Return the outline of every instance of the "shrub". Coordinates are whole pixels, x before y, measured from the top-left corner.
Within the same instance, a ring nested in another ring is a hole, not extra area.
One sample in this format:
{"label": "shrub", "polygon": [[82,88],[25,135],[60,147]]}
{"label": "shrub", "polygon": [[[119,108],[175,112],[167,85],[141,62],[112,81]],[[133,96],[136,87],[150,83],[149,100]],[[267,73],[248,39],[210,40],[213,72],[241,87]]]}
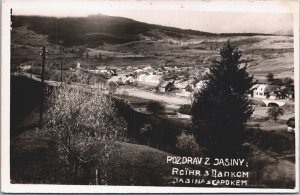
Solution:
{"label": "shrub", "polygon": [[196,155],[199,151],[199,146],[196,141],[195,137],[192,135],[187,134],[184,132],[182,132],[177,138],[176,148],[179,149],[180,153],[182,153],[184,155]]}
{"label": "shrub", "polygon": [[280,107],[273,107],[269,108],[267,112],[268,112],[269,117],[275,121],[275,122],[277,121],[279,116],[284,114],[284,110]]}
{"label": "shrub", "polygon": [[180,113],[190,115],[191,113],[191,105],[187,104],[183,105],[181,105],[178,111]]}
{"label": "shrub", "polygon": [[158,114],[162,113],[165,109],[165,107],[162,103],[154,101],[150,101],[146,106],[147,111],[148,111],[154,114]]}
{"label": "shrub", "polygon": [[150,136],[152,132],[152,125],[150,124],[144,124],[143,128],[142,126],[140,130],[140,135],[142,136],[143,140],[143,141],[147,142],[148,147],[150,144]]}
{"label": "shrub", "polygon": [[[106,162],[114,148],[125,136],[127,124],[123,118],[119,116],[118,111],[113,100],[108,96],[101,93],[88,93],[78,88],[74,88],[67,86],[63,86],[58,88],[49,99],[49,108],[46,117],[46,122],[44,127],[50,137],[57,142],[59,152],[62,154],[62,158],[65,159],[73,171],[71,178],[73,178],[73,183],[77,183],[77,177],[79,168],[92,163],[95,167],[91,166],[90,169],[93,169],[93,172],[98,173],[98,162]],[[98,184],[98,177],[96,177],[93,183]]]}

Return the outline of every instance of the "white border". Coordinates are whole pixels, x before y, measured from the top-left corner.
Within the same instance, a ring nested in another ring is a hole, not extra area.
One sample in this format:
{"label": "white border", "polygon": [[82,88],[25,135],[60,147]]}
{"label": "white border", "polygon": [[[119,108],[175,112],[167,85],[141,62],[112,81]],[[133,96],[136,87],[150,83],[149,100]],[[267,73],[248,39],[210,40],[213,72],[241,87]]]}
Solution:
{"label": "white border", "polygon": [[[1,68],[1,160],[1,191],[5,192],[18,193],[30,192],[33,193],[109,193],[144,193],[148,192],[155,193],[256,193],[294,193],[299,191],[299,72],[299,1],[288,1],[284,0],[278,1],[186,1],[173,1],[169,0],[161,1],[152,1],[148,0],[130,1],[105,0],[101,1],[89,0],[73,0],[57,1],[19,0],[14,0],[6,1],[2,2],[2,23]],[[10,117],[9,113],[10,107],[10,23],[10,8],[41,9],[39,8],[50,9],[58,9],[59,4],[59,10],[68,9],[71,3],[74,10],[87,9],[92,7],[96,7],[100,5],[106,9],[149,9],[149,5],[153,9],[162,9],[175,10],[180,8],[187,10],[195,10],[240,12],[244,11],[251,12],[293,13],[294,17],[294,72],[295,84],[296,132],[296,185],[295,189],[272,189],[240,188],[186,187],[149,187],[127,186],[107,186],[65,185],[18,184],[10,184],[10,166],[9,162],[10,156]]]}

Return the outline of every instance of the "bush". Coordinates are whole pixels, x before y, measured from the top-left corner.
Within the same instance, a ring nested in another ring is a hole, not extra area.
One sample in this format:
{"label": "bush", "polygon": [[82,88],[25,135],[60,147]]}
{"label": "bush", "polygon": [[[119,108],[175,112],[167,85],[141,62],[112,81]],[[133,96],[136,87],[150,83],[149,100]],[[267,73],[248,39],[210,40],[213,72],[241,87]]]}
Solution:
{"label": "bush", "polygon": [[142,137],[144,142],[146,142],[149,147],[150,143],[150,136],[152,132],[152,125],[150,124],[144,124],[144,126],[140,128],[140,134]]}
{"label": "bush", "polygon": [[279,116],[284,114],[284,110],[280,107],[273,107],[269,108],[267,112],[268,112],[269,117],[275,121],[275,122],[277,121]]}
{"label": "bush", "polygon": [[190,115],[191,113],[191,105],[189,104],[184,104],[186,105],[181,105],[178,111],[180,113]]}
{"label": "bush", "polygon": [[250,102],[251,105],[261,106],[262,107],[266,107],[266,105],[263,101],[259,100],[251,99]]}
{"label": "bush", "polygon": [[153,101],[150,101],[146,106],[147,111],[148,111],[154,114],[158,114],[162,113],[165,109],[165,107],[162,103]]}
{"label": "bush", "polygon": [[196,155],[199,151],[199,146],[196,141],[195,137],[192,135],[187,134],[184,132],[182,132],[181,135],[177,136],[177,139],[176,148],[179,149],[180,153],[183,155]]}
{"label": "bush", "polygon": [[[77,181],[78,171],[80,167],[84,167],[88,164],[93,163],[97,166],[97,162],[105,161],[119,142],[123,140],[126,134],[126,130],[127,124],[123,118],[119,116],[118,111],[114,102],[110,97],[100,93],[88,93],[80,89],[67,86],[63,86],[58,88],[49,99],[49,108],[46,117],[46,121],[44,128],[48,134],[57,144],[62,157],[72,166],[73,173],[69,176],[73,178],[74,185]],[[99,167],[90,166],[91,171],[98,173]],[[94,184],[98,184],[98,178],[95,178]]]}

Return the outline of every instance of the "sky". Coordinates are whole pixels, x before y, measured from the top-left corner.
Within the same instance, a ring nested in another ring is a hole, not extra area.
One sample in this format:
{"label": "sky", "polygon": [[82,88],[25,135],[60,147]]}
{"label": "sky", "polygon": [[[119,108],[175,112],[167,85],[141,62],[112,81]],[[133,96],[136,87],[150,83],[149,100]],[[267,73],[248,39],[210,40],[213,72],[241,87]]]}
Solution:
{"label": "sky", "polygon": [[48,3],[39,4],[39,2],[34,0],[28,0],[36,3],[29,4],[15,4],[13,7],[13,15],[36,15],[62,17],[83,17],[95,14],[102,14],[112,16],[119,16],[133,19],[139,21],[148,23],[181,28],[217,33],[267,33],[292,34],[293,30],[293,16],[290,11],[291,5],[272,2],[268,4],[264,2],[259,2],[259,4],[250,4],[246,2],[229,1],[225,2],[219,1],[208,2],[184,1],[139,1],[107,1],[79,0],[74,1],[66,0],[61,3]]}

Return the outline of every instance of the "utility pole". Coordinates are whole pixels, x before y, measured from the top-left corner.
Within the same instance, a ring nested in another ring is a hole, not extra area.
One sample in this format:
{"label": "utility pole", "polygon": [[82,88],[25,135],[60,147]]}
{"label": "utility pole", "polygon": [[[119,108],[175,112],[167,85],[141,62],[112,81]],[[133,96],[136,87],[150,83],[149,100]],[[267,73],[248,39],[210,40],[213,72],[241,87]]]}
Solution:
{"label": "utility pole", "polygon": [[42,66],[41,83],[41,98],[40,111],[39,126],[41,130],[43,118],[44,102],[44,89],[45,91],[44,86],[45,88],[44,84],[44,80],[45,68],[46,57],[47,59],[46,54],[47,52],[45,46],[43,46],[42,48],[41,46],[42,53],[40,54],[42,57]]}
{"label": "utility pole", "polygon": [[61,59],[60,64],[61,74],[60,75],[61,79],[60,77],[61,82],[61,86],[62,86],[63,78],[63,70],[62,65],[63,67],[63,62],[64,48],[65,47],[61,46]]}
{"label": "utility pole", "polygon": [[42,51],[42,53],[40,54],[42,57],[42,70],[41,81],[43,87],[44,84],[44,77],[45,69],[46,55],[47,52],[44,45],[41,49]]}

